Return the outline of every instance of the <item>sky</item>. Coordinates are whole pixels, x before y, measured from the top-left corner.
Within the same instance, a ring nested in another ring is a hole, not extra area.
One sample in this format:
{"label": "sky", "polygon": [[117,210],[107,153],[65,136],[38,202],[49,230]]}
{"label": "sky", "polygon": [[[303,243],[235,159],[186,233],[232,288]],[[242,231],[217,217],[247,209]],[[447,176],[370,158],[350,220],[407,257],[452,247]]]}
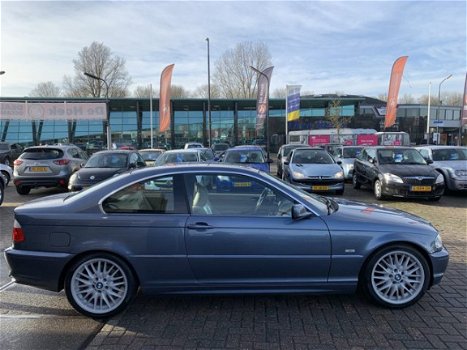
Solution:
{"label": "sky", "polygon": [[463,93],[466,76],[466,1],[6,1],[0,0],[0,69],[6,73],[0,76],[0,97],[26,97],[39,83],[50,81],[61,88],[64,75],[74,76],[73,61],[81,50],[95,41],[104,43],[116,55],[126,59],[126,68],[132,79],[131,92],[138,86],[152,85],[158,87],[162,70],[168,65],[174,63],[172,83],[192,91],[208,82],[207,43],[205,39],[209,37],[211,82],[217,60],[228,50],[243,42],[263,42],[268,48],[272,57],[273,70],[270,91],[283,88],[288,84],[302,85],[302,91],[317,94],[338,93],[376,97],[387,93],[392,65],[399,56],[409,56],[398,96],[406,94],[416,97],[429,94],[430,81],[432,97],[437,95],[440,82],[452,73],[451,78],[442,83],[442,92]]}

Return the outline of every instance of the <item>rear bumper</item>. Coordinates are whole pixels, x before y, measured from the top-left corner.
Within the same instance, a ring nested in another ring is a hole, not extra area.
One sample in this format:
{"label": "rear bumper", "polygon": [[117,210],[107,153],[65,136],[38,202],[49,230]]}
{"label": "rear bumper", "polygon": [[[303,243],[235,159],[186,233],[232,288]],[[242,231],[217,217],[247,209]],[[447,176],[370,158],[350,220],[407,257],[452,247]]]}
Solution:
{"label": "rear bumper", "polygon": [[39,178],[29,177],[15,177],[13,182],[15,186],[25,186],[33,188],[40,187],[68,187],[69,176],[59,176],[57,177],[43,177]]}
{"label": "rear bumper", "polygon": [[18,250],[11,247],[5,250],[4,254],[10,269],[9,275],[15,279],[17,283],[32,286],[43,289],[57,292],[63,288],[60,281],[62,272],[67,263],[73,258],[73,255],[65,253],[56,253]]}

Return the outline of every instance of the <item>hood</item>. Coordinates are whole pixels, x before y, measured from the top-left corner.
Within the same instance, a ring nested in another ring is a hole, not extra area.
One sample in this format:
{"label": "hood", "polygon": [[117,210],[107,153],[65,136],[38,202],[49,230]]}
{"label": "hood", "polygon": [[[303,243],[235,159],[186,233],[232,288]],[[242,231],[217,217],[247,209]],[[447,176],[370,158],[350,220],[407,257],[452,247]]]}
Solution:
{"label": "hood", "polygon": [[361,231],[364,224],[365,231],[378,232],[385,232],[414,233],[427,234],[427,232],[438,233],[430,222],[420,217],[400,210],[384,207],[380,205],[363,203],[339,198],[333,198],[339,205],[339,209],[330,215],[325,217],[330,230],[341,230],[350,231],[354,230]]}
{"label": "hood", "polygon": [[126,171],[128,169],[114,168],[81,168],[76,174],[79,182],[84,183],[96,183],[102,181],[115,175],[116,174]]}
{"label": "hood", "polygon": [[436,161],[432,163],[432,166],[439,168],[451,169],[456,170],[467,170],[467,161],[465,160],[452,160],[448,161]]}
{"label": "hood", "polygon": [[382,173],[390,173],[396,175],[400,177],[421,176],[430,176],[436,178],[439,174],[434,168],[428,165],[403,164],[383,164],[379,166],[379,171]]}
{"label": "hood", "polygon": [[[266,172],[269,172],[269,163],[239,163],[239,164],[256,169]],[[237,162],[236,164],[238,165]]]}
{"label": "hood", "polygon": [[305,164],[295,163],[291,165],[291,170],[302,173],[306,176],[334,176],[337,172],[342,171],[342,167],[335,163],[331,164]]}

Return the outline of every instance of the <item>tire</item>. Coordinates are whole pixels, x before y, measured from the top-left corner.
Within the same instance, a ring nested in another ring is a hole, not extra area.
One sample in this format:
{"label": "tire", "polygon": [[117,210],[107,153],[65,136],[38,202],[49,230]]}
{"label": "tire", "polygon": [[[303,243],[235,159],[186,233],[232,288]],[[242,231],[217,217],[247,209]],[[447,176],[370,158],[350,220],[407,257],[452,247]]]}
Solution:
{"label": "tire", "polygon": [[437,196],[439,197],[432,197],[428,198],[429,201],[436,202],[440,200],[441,198],[441,196]]}
{"label": "tire", "polygon": [[3,202],[4,198],[4,189],[5,191],[3,183],[0,182],[0,206]]}
{"label": "tire", "polygon": [[26,195],[30,193],[31,188],[26,186],[16,186],[17,193],[21,195]]}
{"label": "tire", "polygon": [[428,287],[430,279],[430,269],[426,260],[418,251],[411,247],[402,245],[403,246],[393,246],[387,247],[378,252],[370,259],[363,272],[363,277],[362,286],[365,293],[375,303],[391,308],[403,308],[411,305],[417,302],[424,294]]}
{"label": "tire", "polygon": [[377,200],[381,200],[385,198],[384,197],[382,193],[382,184],[380,180],[378,179],[377,179],[374,184],[374,193],[375,197]]}
{"label": "tire", "polygon": [[106,318],[118,314],[126,308],[136,294],[137,287],[137,283],[133,274],[129,267],[122,259],[107,253],[96,253],[84,257],[77,261],[68,271],[65,278],[65,292],[68,300],[75,310],[84,315],[95,318]]}
{"label": "tire", "polygon": [[358,181],[357,175],[354,173],[352,176],[352,187],[355,189],[360,189],[361,185]]}
{"label": "tire", "polygon": [[1,172],[3,176],[4,176],[6,180],[5,187],[8,186],[8,185],[10,181],[10,176],[8,172],[4,171]]}

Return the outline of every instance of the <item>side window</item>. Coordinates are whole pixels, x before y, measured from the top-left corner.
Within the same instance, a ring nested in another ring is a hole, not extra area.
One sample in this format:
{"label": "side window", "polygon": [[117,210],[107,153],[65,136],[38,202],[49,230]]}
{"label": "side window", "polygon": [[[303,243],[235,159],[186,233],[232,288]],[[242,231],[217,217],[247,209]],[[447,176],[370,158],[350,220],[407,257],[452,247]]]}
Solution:
{"label": "side window", "polygon": [[360,151],[360,153],[357,157],[357,159],[364,161],[367,161],[368,157],[367,155],[367,151],[365,148],[364,151],[363,149],[361,153]]}
{"label": "side window", "polygon": [[429,153],[427,149],[420,149],[419,151],[422,156],[426,159],[429,159]]}
{"label": "side window", "polygon": [[175,192],[176,184],[173,176],[167,176],[148,180],[141,182],[134,183],[115,193],[103,201],[103,210],[108,213],[147,213],[170,214],[184,212],[183,207],[176,204],[176,196]]}
{"label": "side window", "polygon": [[76,148],[70,148],[68,151],[69,156],[73,158],[80,158],[79,153]]}
{"label": "side window", "polygon": [[188,175],[186,181],[186,186],[189,193],[189,205],[193,215],[245,216],[270,216],[291,217],[291,212],[294,202],[290,198],[278,191],[253,178],[241,175],[223,174],[199,174],[197,175]]}
{"label": "side window", "polygon": [[136,153],[132,153],[131,155],[130,153],[129,163],[132,164],[137,164],[138,159],[138,155]]}
{"label": "side window", "polygon": [[372,149],[368,149],[367,152],[367,161],[371,161],[371,160],[376,158],[376,150]]}

